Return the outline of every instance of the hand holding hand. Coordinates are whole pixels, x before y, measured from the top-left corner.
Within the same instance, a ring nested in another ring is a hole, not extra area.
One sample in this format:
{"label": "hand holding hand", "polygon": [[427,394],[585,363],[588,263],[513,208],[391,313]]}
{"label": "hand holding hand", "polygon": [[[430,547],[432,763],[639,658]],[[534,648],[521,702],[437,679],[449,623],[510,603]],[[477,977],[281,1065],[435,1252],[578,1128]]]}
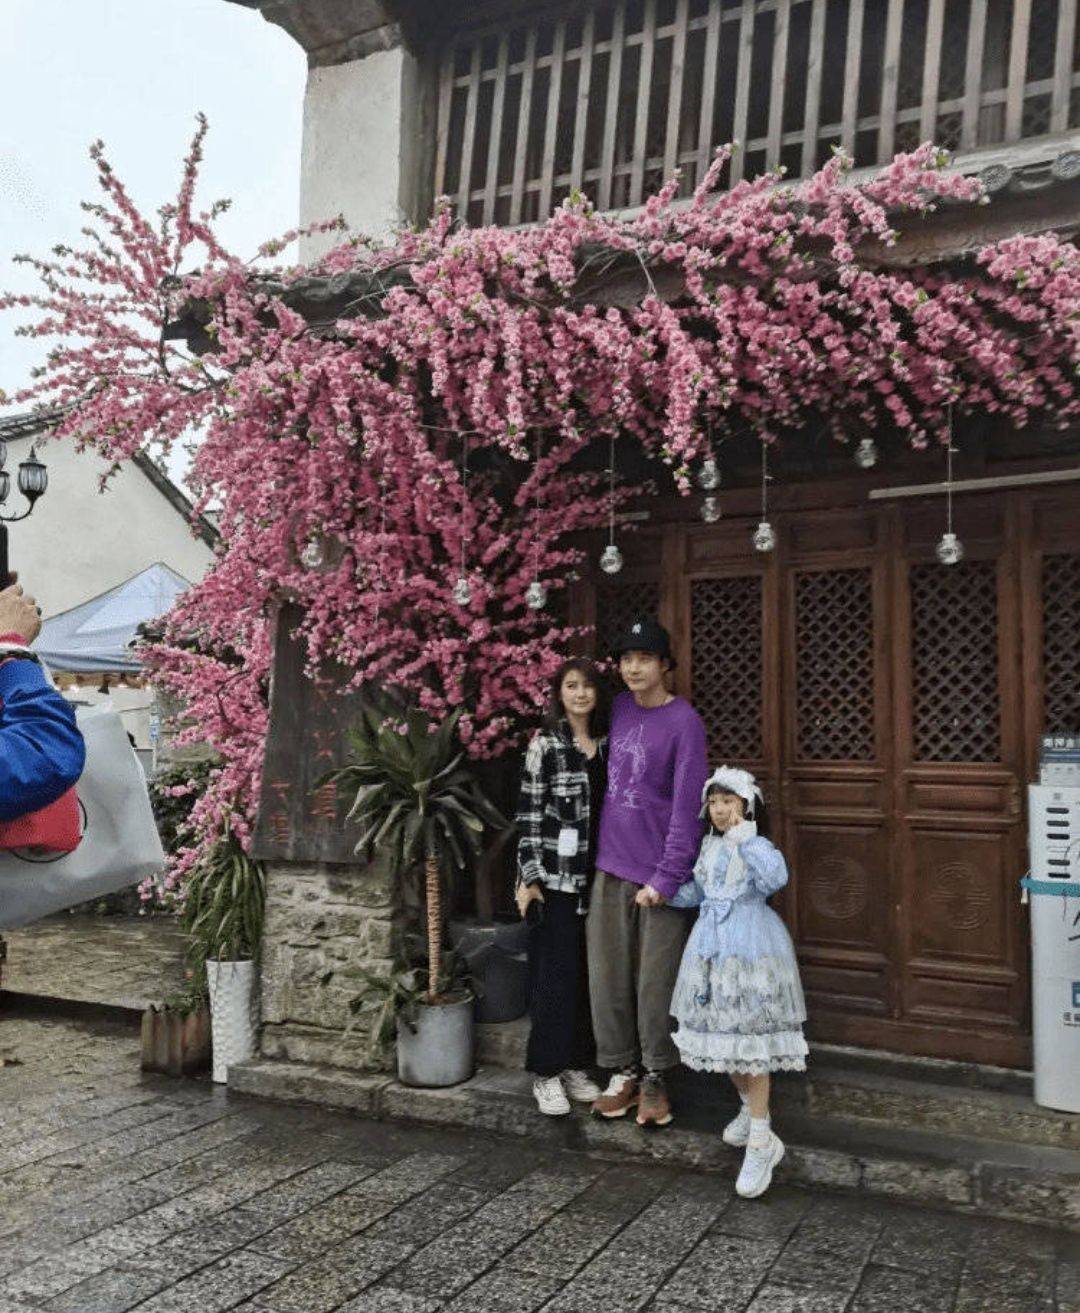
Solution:
{"label": "hand holding hand", "polygon": [[666,901],[663,895],[651,886],[645,885],[640,888],[635,898],[636,905],[643,907],[657,907],[663,905]]}
{"label": "hand holding hand", "polygon": [[27,643],[31,643],[41,630],[41,615],[33,596],[26,594],[20,585],[14,584],[0,592],[0,634],[17,634]]}
{"label": "hand holding hand", "polygon": [[525,918],[530,904],[535,901],[543,903],[544,899],[541,885],[537,883],[530,884],[519,884],[515,892],[515,899],[521,918]]}

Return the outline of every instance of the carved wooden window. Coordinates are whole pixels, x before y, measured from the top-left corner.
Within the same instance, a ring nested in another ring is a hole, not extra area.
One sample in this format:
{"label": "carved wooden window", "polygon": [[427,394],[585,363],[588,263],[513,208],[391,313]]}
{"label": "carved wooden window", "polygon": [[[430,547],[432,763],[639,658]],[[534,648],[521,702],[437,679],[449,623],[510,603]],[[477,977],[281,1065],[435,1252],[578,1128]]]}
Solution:
{"label": "carved wooden window", "polygon": [[612,646],[617,637],[626,630],[635,618],[646,615],[657,619],[660,605],[660,588],[658,583],[620,580],[616,582],[604,579],[597,587],[596,655],[602,662],[609,658]]}
{"label": "carved wooden window", "polygon": [[957,565],[921,564],[910,568],[912,635],[913,756],[920,761],[992,762],[1000,758],[996,563],[992,561],[966,561]]}
{"label": "carved wooden window", "polygon": [[443,51],[438,80],[434,191],[455,198],[458,212],[474,223],[528,223],[547,216],[572,190],[581,189],[603,210],[635,206],[680,168],[683,196],[700,181],[718,144],[744,142],[723,176],[725,184],[783,164],[792,177],[809,174],[840,144],[861,165],[874,165],[929,139],[962,150],[1066,131],[1080,122],[1080,78],[1077,74],[1077,0],[794,0],[616,0],[591,4],[563,5],[457,34]]}
{"label": "carved wooden window", "polygon": [[762,713],[762,582],[759,576],[693,580],[691,596],[692,699],[707,728],[711,756],[730,760],[755,761],[763,758]]}
{"label": "carved wooden window", "polygon": [[874,715],[873,604],[873,582],[870,568],[798,572],[795,577],[797,754],[801,760],[869,760],[875,757]]}
{"label": "carved wooden window", "polygon": [[1047,555],[1043,561],[1042,592],[1043,612],[1044,724],[1046,733],[1080,733],[1080,554]]}

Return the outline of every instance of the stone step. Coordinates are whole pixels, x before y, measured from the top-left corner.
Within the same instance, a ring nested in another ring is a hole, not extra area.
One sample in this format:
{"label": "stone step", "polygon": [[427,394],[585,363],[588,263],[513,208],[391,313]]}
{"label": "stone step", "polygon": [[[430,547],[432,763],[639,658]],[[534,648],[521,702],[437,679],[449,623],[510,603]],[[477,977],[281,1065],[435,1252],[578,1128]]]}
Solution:
{"label": "stone step", "polygon": [[[973,1064],[898,1055],[831,1045],[813,1044],[807,1073],[775,1077],[773,1103],[777,1115],[803,1114],[808,1116],[851,1119],[921,1131],[938,1132],[1040,1146],[1080,1150],[1080,1117],[1042,1108],[1032,1102],[1032,1073]],[[529,1024],[525,1021],[478,1027],[478,1054],[481,1065],[520,1070],[523,1066]],[[715,1079],[683,1071],[676,1078],[683,1102],[710,1104],[715,1100]]]}
{"label": "stone step", "polygon": [[[863,1118],[818,1115],[787,1108],[777,1113],[775,1125],[789,1147],[778,1176],[792,1183],[901,1199],[985,1215],[1080,1230],[1080,1151],[904,1127],[891,1127]],[[719,1129],[735,1109],[714,1083],[711,1101],[677,1089],[678,1124],[662,1131],[644,1132],[631,1121],[603,1122],[580,1110],[565,1118],[543,1118],[536,1110],[526,1072],[482,1067],[471,1081],[446,1090],[412,1089],[387,1076],[365,1076],[339,1069],[259,1059],[230,1068],[229,1092],[293,1102],[313,1102],[373,1118],[477,1129],[526,1137],[608,1158],[645,1158],[662,1163],[735,1173],[740,1155],[722,1143]]]}

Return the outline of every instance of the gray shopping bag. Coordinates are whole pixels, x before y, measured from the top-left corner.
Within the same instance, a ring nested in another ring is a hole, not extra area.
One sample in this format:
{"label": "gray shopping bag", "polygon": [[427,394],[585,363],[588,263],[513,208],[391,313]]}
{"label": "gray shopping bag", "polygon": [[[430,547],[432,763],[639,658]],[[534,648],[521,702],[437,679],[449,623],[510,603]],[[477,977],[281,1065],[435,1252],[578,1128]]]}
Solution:
{"label": "gray shopping bag", "polygon": [[76,851],[65,854],[42,854],[29,849],[0,853],[0,930],[18,928],[42,917],[138,883],[162,870],[165,858],[151,808],[146,777],[117,712],[106,706],[77,708],[77,720],[86,744],[86,766],[77,787],[82,813],[83,836]]}

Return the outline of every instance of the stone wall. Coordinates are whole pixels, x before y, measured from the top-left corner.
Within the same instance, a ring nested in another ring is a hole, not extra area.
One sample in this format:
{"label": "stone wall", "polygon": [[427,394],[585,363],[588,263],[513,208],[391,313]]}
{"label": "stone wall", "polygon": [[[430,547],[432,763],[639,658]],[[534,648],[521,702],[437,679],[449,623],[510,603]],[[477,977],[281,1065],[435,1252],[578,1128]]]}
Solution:
{"label": "stone wall", "polygon": [[357,994],[360,982],[346,974],[360,967],[382,974],[391,968],[402,932],[403,916],[398,882],[378,866],[273,862],[267,864],[267,896],[262,969],[262,1056],[367,1071],[375,1066],[368,1053],[369,1022],[367,1016],[353,1017],[348,1002]]}

